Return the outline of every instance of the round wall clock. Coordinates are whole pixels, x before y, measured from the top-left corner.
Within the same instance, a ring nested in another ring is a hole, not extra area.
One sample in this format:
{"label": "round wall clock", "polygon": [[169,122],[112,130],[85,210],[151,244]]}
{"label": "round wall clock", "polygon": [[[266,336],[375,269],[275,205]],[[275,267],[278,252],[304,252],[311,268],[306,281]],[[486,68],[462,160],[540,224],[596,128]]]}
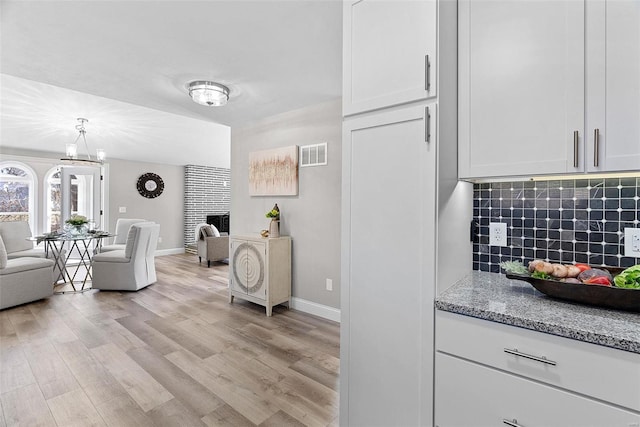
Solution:
{"label": "round wall clock", "polygon": [[155,198],[162,194],[164,187],[164,183],[162,179],[159,175],[152,173],[145,173],[138,178],[137,185],[137,189],[140,194],[144,197],[149,198]]}

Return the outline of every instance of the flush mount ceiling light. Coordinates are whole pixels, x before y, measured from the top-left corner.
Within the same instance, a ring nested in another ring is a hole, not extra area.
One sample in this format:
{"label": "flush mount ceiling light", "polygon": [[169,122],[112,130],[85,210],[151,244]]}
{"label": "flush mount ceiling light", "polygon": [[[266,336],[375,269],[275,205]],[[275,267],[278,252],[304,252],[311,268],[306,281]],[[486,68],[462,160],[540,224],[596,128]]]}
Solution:
{"label": "flush mount ceiling light", "polygon": [[[86,139],[86,130],[84,125],[88,122],[88,119],[82,118],[76,118],[79,123],[76,127],[79,133],[74,142],[66,145],[66,158],[61,159],[63,162],[71,164],[91,164],[102,165],[105,159],[105,151],[102,149],[96,149],[96,158],[95,160],[91,157]],[[86,151],[87,159],[81,159],[77,157],[78,153],[78,143],[81,138],[83,140]]]}
{"label": "flush mount ceiling light", "polygon": [[222,106],[226,104],[229,98],[229,90],[226,86],[210,81],[194,81],[188,84],[189,94],[193,100],[195,102],[202,105],[211,106]]}

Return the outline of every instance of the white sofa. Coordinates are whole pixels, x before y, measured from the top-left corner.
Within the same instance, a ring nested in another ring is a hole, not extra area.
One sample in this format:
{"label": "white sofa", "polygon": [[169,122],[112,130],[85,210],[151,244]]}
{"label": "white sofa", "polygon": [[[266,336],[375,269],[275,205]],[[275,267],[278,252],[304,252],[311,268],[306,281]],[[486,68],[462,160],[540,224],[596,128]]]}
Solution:
{"label": "white sofa", "polygon": [[104,245],[100,247],[100,252],[105,252],[117,250],[124,250],[126,243],[128,234],[130,229],[133,224],[145,222],[147,221],[144,219],[118,218],[116,224],[115,233],[115,237],[113,243],[108,245]]}
{"label": "white sofa", "polygon": [[1,234],[0,236],[0,309],[11,307],[48,297],[53,294],[53,269],[54,261],[49,259],[37,257],[25,257],[9,258]]}
{"label": "white sofa", "polygon": [[104,290],[123,290],[136,291],[156,282],[155,258],[155,252],[159,235],[160,225],[152,222],[140,222],[132,225],[129,230],[124,250],[115,250],[97,254],[92,258],[92,288]]}

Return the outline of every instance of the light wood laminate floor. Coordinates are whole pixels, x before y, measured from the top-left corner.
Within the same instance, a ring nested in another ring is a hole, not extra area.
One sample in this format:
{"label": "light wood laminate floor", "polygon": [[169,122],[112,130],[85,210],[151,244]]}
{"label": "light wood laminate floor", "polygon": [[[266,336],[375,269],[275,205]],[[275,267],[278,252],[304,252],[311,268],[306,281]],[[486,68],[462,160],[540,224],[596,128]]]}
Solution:
{"label": "light wood laminate floor", "polygon": [[187,254],[156,257],[158,283],[137,292],[104,292],[93,290],[82,293],[55,295],[45,300],[0,311],[0,426],[244,426],[325,426],[338,424],[339,324],[277,306],[272,317],[266,317],[264,308],[238,299],[229,305],[227,289],[228,265],[215,263],[209,268],[198,264],[197,256]]}

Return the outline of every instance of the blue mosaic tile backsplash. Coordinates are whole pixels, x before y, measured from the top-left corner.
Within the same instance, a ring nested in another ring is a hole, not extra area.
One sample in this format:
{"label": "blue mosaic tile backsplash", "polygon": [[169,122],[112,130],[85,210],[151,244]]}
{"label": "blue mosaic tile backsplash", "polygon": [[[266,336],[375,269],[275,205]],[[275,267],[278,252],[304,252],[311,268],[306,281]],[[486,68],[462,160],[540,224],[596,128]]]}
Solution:
{"label": "blue mosaic tile backsplash", "polygon": [[[525,264],[534,259],[542,259],[552,262],[570,263],[574,262],[623,267],[640,264],[640,259],[624,256],[624,227],[638,228],[640,221],[640,177],[539,181],[527,181],[474,184],[473,220],[473,270],[500,272],[499,262],[519,259]],[[489,246],[489,222],[503,222],[507,224],[507,247]]]}

